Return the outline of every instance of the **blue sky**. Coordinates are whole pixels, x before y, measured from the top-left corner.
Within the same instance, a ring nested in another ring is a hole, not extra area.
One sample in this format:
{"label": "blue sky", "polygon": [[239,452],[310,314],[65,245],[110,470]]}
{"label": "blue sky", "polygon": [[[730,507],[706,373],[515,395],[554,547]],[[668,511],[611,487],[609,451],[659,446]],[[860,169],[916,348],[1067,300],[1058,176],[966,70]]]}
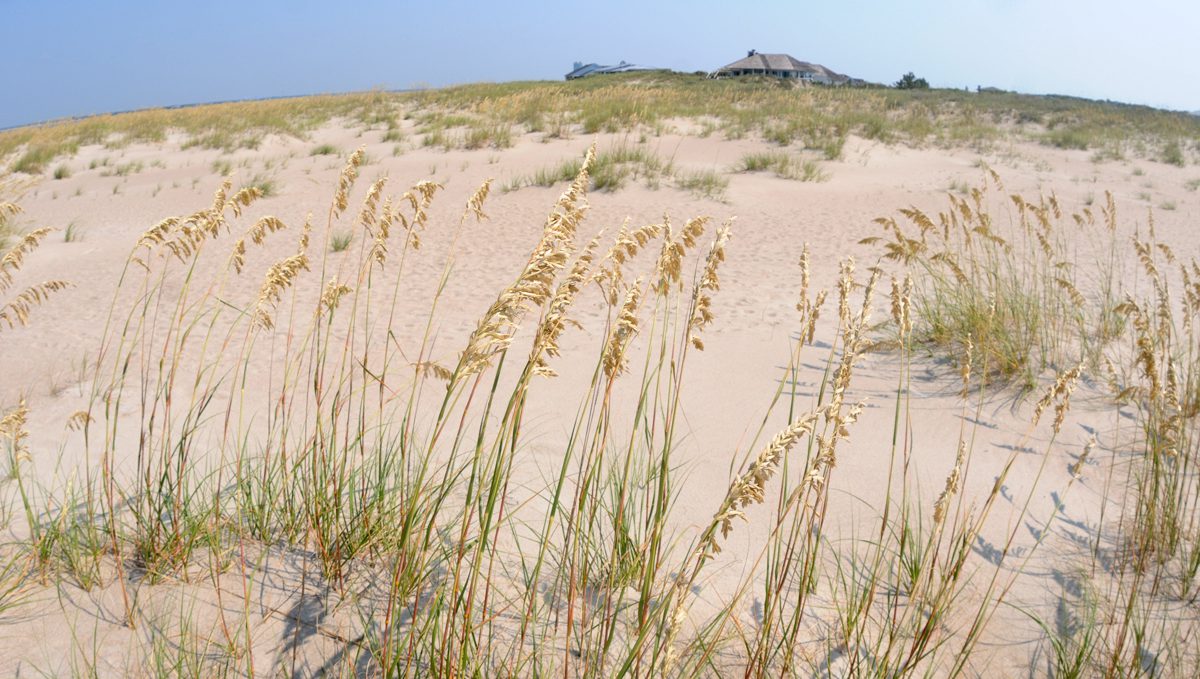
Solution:
{"label": "blue sky", "polygon": [[4,101],[0,106],[0,128],[61,117],[165,105],[285,95],[503,80],[561,78],[575,60],[614,63],[620,60],[684,70],[711,70],[745,55],[747,49],[787,53],[869,81],[892,82],[909,70],[941,87],[992,86],[1034,93],[1056,93],[1133,102],[1184,110],[1200,110],[1200,2],[1189,0],[1128,2],[1067,0],[944,0],[740,3],[699,0],[672,3],[622,0],[602,2],[326,2],[267,0],[239,2],[94,2],[43,0],[0,0],[4,29],[0,45]]}

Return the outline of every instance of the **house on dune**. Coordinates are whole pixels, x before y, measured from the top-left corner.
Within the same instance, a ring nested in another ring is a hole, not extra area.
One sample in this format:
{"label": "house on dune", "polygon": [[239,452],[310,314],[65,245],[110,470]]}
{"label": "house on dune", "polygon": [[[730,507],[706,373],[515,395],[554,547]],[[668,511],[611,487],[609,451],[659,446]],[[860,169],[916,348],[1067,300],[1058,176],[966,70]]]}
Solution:
{"label": "house on dune", "polygon": [[845,75],[833,71],[825,66],[798,60],[787,54],[765,54],[750,49],[746,57],[729,64],[715,71],[711,76],[717,78],[751,76],[762,76],[830,85],[852,84],[853,79]]}

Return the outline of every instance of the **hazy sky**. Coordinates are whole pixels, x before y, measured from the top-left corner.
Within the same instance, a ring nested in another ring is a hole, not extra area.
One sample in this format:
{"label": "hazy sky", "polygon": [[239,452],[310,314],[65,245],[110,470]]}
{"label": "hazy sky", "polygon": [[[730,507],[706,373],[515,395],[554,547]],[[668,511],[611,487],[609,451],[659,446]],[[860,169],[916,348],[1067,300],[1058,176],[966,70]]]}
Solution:
{"label": "hazy sky", "polygon": [[952,0],[783,2],[609,0],[602,2],[476,2],[432,0],[421,2],[327,2],[267,0],[183,2],[0,0],[1,127],[63,117],[155,106],[271,96],[490,81],[561,78],[575,61],[614,63],[620,60],[681,70],[712,70],[745,55],[747,49],[787,53],[872,82],[892,82],[912,70],[938,87],[992,86],[1032,93],[1056,93],[1118,100],[1184,110],[1200,110],[1200,3],[1195,0]]}

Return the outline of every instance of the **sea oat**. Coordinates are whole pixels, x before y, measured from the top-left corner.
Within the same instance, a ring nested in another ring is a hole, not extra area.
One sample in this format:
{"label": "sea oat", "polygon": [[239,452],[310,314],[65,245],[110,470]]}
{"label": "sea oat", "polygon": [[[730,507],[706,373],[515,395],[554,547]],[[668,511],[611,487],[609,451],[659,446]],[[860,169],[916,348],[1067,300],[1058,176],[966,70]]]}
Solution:
{"label": "sea oat", "polygon": [[719,291],[719,281],[716,270],[725,257],[725,247],[730,237],[731,219],[719,227],[706,257],[701,277],[693,292],[694,299],[692,316],[688,325],[691,343],[699,350],[703,350],[704,346],[698,335],[714,319],[711,310],[711,296],[707,293]]}
{"label": "sea oat", "polygon": [[1060,429],[1066,413],[1069,408],[1070,397],[1074,390],[1083,368],[1082,363],[1058,375],[1054,383],[1036,404],[1032,423],[1037,424],[1044,411],[1057,400],[1053,430],[1057,434]]}
{"label": "sea oat", "polygon": [[358,177],[358,169],[365,155],[365,147],[359,147],[349,158],[339,177],[338,184],[333,203],[333,213],[336,218],[348,208],[349,193]]}
{"label": "sea oat", "polygon": [[628,229],[629,220],[627,218],[620,228],[610,249],[598,267],[593,279],[602,289],[605,299],[610,306],[616,306],[618,302],[623,278],[622,267],[626,262],[634,257],[653,239],[658,237],[663,231],[665,224],[656,224],[646,225],[632,231]]}
{"label": "sea oat", "polygon": [[387,177],[385,176],[376,180],[369,188],[366,196],[363,201],[362,207],[359,214],[359,222],[364,228],[368,234],[374,236],[374,228],[377,222],[379,203],[382,193],[387,181]]}
{"label": "sea oat", "polygon": [[327,313],[332,313],[336,308],[342,297],[354,290],[350,287],[341,283],[335,278],[330,279],[326,284],[322,293],[320,307]]}
{"label": "sea oat", "polygon": [[616,326],[610,335],[602,359],[606,376],[611,380],[620,374],[625,369],[625,353],[629,342],[636,333],[638,326],[637,310],[640,302],[641,286],[641,279],[637,279],[627,290],[617,318]]}
{"label": "sea oat", "polygon": [[594,146],[588,151],[577,177],[560,197],[545,223],[542,236],[521,273],[513,284],[503,290],[478,323],[459,359],[459,368],[454,372],[458,376],[478,374],[490,366],[492,358],[510,346],[519,322],[529,309],[539,307],[548,302],[553,294],[552,286],[559,271],[565,267],[578,225],[587,210],[585,198],[590,168],[595,158]]}
{"label": "sea oat", "polygon": [[483,183],[468,200],[464,211],[460,219],[460,223],[466,219],[468,215],[474,214],[476,221],[482,221],[488,218],[483,211],[483,205],[489,194],[493,178],[488,178]]}
{"label": "sea oat", "polygon": [[13,273],[21,268],[25,257],[39,246],[41,242],[53,229],[47,227],[43,227],[30,232],[24,236],[0,258],[0,293],[5,291],[12,285]]}
{"label": "sea oat", "polygon": [[283,292],[291,286],[298,275],[309,268],[308,251],[310,225],[306,222],[301,237],[297,253],[282,259],[273,264],[265,275],[255,307],[254,319],[259,326],[268,330],[274,327],[274,320],[271,314],[274,305],[280,301]]}
{"label": "sea oat", "polygon": [[0,437],[8,439],[8,446],[14,468],[11,472],[16,473],[15,465],[24,459],[28,459],[28,451],[23,442],[29,434],[25,427],[27,422],[28,410],[25,400],[21,399],[17,407],[7,413],[0,421]]}
{"label": "sea oat", "polygon": [[934,526],[941,526],[946,518],[951,500],[959,490],[962,471],[966,458],[966,441],[960,441],[954,467],[945,482],[945,486],[934,505]]}
{"label": "sea oat", "polygon": [[73,413],[66,423],[66,429],[73,431],[77,431],[84,428],[92,422],[94,418],[86,411],[81,410]]}
{"label": "sea oat", "polygon": [[241,273],[245,264],[246,244],[247,239],[257,245],[261,245],[267,235],[286,228],[286,224],[276,217],[270,216],[265,216],[256,221],[243,237],[236,242],[229,260],[229,264],[237,273]]}
{"label": "sea oat", "polygon": [[559,356],[558,340],[568,321],[566,314],[590,274],[590,269],[602,232],[592,239],[578,256],[570,271],[556,289],[536,334],[531,354],[534,374],[549,377],[555,376],[555,371],[548,367],[547,357]]}
{"label": "sea oat", "polygon": [[8,328],[11,329],[18,325],[24,326],[28,325],[29,315],[33,308],[44,303],[51,294],[61,291],[71,286],[68,282],[60,280],[52,280],[27,288],[7,303],[0,306],[0,322],[8,323]]}

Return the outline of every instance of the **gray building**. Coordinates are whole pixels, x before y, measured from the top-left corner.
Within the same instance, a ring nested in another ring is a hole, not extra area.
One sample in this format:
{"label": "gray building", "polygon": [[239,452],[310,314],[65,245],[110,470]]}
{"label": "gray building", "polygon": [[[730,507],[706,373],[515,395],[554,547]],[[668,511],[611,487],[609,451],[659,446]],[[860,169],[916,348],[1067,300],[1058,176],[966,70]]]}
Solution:
{"label": "gray building", "polygon": [[573,70],[564,76],[566,80],[571,80],[594,75],[598,75],[651,70],[660,70],[653,67],[639,66],[634,64],[630,64],[622,60],[618,65],[601,65],[594,63],[585,64],[581,62],[574,62]]}
{"label": "gray building", "polygon": [[718,69],[712,76],[717,77],[763,76],[825,84],[848,84],[852,80],[847,76],[833,71],[822,65],[801,61],[787,54],[764,54],[751,49],[746,57]]}

